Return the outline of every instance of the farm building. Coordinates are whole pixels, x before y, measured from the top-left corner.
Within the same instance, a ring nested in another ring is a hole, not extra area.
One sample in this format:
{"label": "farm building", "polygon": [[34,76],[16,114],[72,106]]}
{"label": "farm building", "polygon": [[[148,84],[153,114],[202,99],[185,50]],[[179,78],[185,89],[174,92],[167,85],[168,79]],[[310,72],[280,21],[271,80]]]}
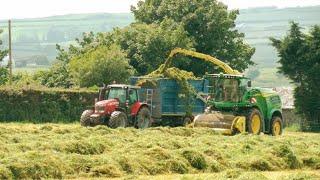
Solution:
{"label": "farm building", "polygon": [[280,95],[282,103],[283,111],[283,115],[286,127],[287,126],[296,123],[300,124],[302,122],[302,118],[298,115],[296,114],[294,104],[294,96],[293,98],[294,88],[292,87],[276,87],[272,89],[277,92]]}
{"label": "farm building", "polygon": [[[0,67],[4,67],[8,65],[9,60],[9,56],[5,56],[0,62]],[[12,66],[15,67],[15,62],[13,58],[12,59]]]}
{"label": "farm building", "polygon": [[299,124],[303,129],[310,130],[314,130],[319,131],[320,129],[320,122],[315,119],[310,121],[307,121],[300,116],[301,115],[296,114],[296,111],[294,105],[294,88],[292,87],[277,87],[272,89],[277,92],[280,96],[282,101],[283,109],[283,115],[285,123],[286,126],[294,124]]}

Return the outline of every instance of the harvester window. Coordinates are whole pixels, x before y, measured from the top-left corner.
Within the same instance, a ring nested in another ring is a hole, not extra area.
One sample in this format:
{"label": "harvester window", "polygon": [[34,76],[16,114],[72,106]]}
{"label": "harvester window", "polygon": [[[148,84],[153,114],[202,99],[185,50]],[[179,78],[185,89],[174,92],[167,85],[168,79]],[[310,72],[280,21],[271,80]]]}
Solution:
{"label": "harvester window", "polygon": [[239,93],[239,80],[237,79],[230,79],[218,78],[214,80],[214,85],[212,91],[215,101],[219,102],[223,101],[228,102],[238,102],[240,94]]}
{"label": "harvester window", "polygon": [[237,79],[225,79],[224,82],[224,101],[234,102],[238,102],[239,100],[239,83]]}

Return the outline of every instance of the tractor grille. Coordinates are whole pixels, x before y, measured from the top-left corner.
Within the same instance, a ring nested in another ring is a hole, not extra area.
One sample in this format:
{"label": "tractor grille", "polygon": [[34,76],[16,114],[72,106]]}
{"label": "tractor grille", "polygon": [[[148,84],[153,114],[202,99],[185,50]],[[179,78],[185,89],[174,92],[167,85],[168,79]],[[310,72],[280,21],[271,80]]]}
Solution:
{"label": "tractor grille", "polygon": [[104,106],[96,106],[95,108],[95,112],[98,113],[104,113],[105,110]]}

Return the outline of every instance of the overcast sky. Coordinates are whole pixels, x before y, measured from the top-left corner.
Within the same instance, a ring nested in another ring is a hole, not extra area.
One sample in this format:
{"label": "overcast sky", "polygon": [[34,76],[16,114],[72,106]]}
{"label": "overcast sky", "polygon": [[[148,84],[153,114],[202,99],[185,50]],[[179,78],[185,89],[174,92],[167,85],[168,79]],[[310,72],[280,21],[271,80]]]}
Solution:
{"label": "overcast sky", "polygon": [[[106,12],[113,13],[130,12],[130,5],[136,4],[138,0],[2,0],[1,4],[0,13],[0,19],[28,18],[41,17],[56,15],[72,14],[85,13]],[[320,5],[320,0],[220,0],[225,3],[231,8],[243,9],[247,8],[269,6],[276,6],[280,8],[288,7],[305,6],[309,6]]]}

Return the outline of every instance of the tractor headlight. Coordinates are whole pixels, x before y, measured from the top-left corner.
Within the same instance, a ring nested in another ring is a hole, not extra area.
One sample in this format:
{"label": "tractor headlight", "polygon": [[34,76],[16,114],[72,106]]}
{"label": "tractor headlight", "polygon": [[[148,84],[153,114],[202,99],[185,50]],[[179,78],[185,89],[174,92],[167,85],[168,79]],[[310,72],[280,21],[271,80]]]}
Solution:
{"label": "tractor headlight", "polygon": [[254,104],[257,103],[257,99],[253,97],[251,98],[250,99],[250,103]]}
{"label": "tractor headlight", "polygon": [[96,106],[95,108],[95,112],[98,113],[104,113],[105,111],[105,107],[103,106]]}

